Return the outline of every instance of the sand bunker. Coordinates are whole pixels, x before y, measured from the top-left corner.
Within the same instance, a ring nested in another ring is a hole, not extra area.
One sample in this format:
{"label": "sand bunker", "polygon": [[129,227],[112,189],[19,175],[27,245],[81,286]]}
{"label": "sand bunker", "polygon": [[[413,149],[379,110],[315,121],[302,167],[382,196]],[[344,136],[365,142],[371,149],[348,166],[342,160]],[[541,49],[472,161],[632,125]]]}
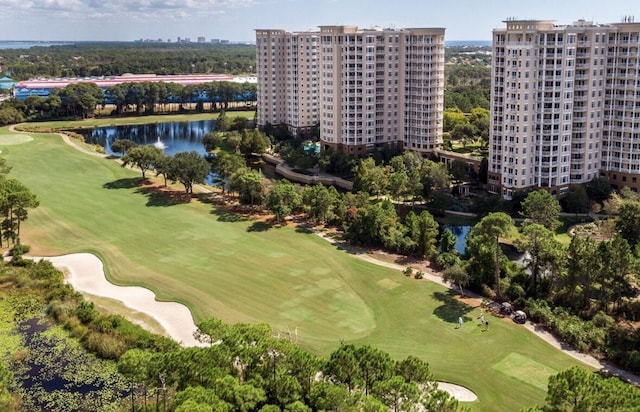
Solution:
{"label": "sand bunker", "polygon": [[147,314],[155,319],[166,331],[168,335],[185,346],[204,346],[192,336],[197,328],[189,310],[185,305],[174,302],[160,302],[155,299],[155,294],[150,290],[142,287],[132,286],[118,286],[111,283],[105,277],[102,261],[93,254],[85,253],[80,253],[54,257],[32,258],[36,260],[43,259],[48,260],[57,268],[66,272],[65,279],[75,290],[120,301],[129,308]]}
{"label": "sand bunker", "polygon": [[470,390],[464,387],[450,383],[442,382],[438,382],[438,389],[444,391],[448,393],[459,401],[464,402],[473,402],[477,400],[477,395]]}

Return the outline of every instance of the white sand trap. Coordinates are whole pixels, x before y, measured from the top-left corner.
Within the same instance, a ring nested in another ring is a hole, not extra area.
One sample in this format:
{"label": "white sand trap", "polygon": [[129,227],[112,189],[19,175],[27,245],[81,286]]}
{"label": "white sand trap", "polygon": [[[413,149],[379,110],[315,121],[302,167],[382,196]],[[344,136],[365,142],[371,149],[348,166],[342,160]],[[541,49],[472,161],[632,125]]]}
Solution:
{"label": "white sand trap", "polygon": [[464,387],[457,385],[449,383],[443,382],[438,382],[436,387],[440,390],[446,391],[448,393],[459,401],[462,402],[473,402],[477,400],[477,395],[470,390]]}
{"label": "white sand trap", "polygon": [[197,329],[190,311],[185,305],[174,302],[160,302],[155,299],[155,295],[151,290],[136,286],[118,286],[111,283],[106,279],[102,261],[93,254],[85,253],[80,253],[54,257],[33,257],[34,260],[47,259],[57,268],[66,272],[65,281],[78,291],[121,301],[126,306],[137,311],[147,314],[155,319],[166,331],[168,335],[185,346],[205,346],[194,338],[193,334]]}

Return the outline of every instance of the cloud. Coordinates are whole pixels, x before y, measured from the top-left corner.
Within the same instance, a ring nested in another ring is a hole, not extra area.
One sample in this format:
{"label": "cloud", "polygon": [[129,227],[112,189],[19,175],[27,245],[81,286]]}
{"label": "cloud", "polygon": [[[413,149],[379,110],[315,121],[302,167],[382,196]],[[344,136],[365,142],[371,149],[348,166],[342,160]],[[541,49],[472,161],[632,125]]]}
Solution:
{"label": "cloud", "polygon": [[86,19],[95,18],[135,18],[156,19],[170,16],[174,18],[177,16],[187,18],[195,16],[222,14],[228,9],[249,7],[254,4],[256,0],[112,0],[108,1],[97,0],[6,0],[3,9],[7,9],[12,16],[25,18],[29,16],[38,17],[46,15],[53,19],[62,16],[66,18]]}

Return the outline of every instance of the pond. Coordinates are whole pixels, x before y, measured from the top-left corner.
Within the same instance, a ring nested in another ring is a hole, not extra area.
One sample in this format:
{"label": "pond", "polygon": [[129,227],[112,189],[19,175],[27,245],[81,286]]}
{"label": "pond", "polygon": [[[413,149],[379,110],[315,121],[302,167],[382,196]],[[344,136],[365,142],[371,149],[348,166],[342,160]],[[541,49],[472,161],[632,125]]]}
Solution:
{"label": "pond", "polygon": [[195,151],[204,155],[205,151],[202,141],[205,134],[215,129],[216,120],[199,120],[201,121],[178,122],[168,122],[139,125],[105,126],[87,130],[88,129],[75,130],[82,135],[87,143],[102,146],[107,154],[113,154],[110,147],[112,142],[119,139],[129,139],[140,145],[153,145],[163,150],[165,154],[173,155],[179,152],[186,152]]}
{"label": "pond", "polygon": [[37,411],[88,410],[105,410],[116,405],[129,394],[129,384],[124,377],[118,374],[114,363],[99,359],[85,351],[74,341],[66,336],[59,327],[54,327],[44,319],[34,318],[21,323],[18,329],[23,338],[24,348],[19,362],[14,363],[12,370],[18,387],[14,389],[21,394],[20,410],[28,412]]}
{"label": "pond", "polygon": [[454,225],[446,224],[442,227],[448,229],[456,236],[456,243],[455,247],[458,252],[462,255],[464,255],[466,246],[466,238],[468,233],[473,226],[467,225]]}

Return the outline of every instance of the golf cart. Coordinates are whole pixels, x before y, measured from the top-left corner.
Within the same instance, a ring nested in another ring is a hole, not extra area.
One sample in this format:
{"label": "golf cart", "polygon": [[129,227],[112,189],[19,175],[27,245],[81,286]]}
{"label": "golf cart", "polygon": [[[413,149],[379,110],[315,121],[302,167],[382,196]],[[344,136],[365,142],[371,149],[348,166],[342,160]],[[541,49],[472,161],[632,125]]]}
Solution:
{"label": "golf cart", "polygon": [[526,313],[520,310],[514,312],[513,317],[514,322],[521,324],[523,324],[526,322],[527,318],[527,317]]}
{"label": "golf cart", "polygon": [[513,310],[512,305],[508,302],[504,302],[501,304],[500,311],[503,315],[511,315]]}

